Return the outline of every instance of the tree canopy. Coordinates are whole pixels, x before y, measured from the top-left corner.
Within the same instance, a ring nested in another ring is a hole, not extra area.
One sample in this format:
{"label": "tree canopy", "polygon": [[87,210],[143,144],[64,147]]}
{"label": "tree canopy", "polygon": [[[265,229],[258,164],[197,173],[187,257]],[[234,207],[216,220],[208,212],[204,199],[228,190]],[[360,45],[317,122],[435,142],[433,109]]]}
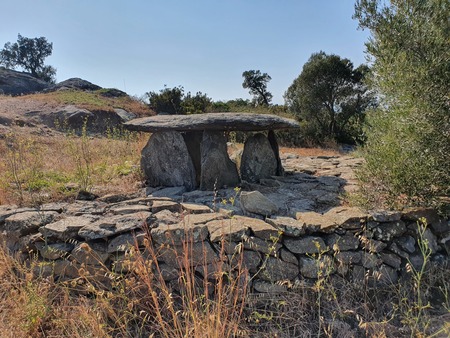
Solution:
{"label": "tree canopy", "polygon": [[166,87],[158,92],[151,91],[145,94],[149,100],[149,106],[158,113],[173,114],[195,114],[207,112],[212,105],[212,100],[205,94],[201,92],[197,92],[194,96],[189,91],[186,95],[182,86],[171,88]]}
{"label": "tree canopy", "polygon": [[24,70],[31,73],[35,77],[48,82],[55,82],[56,69],[51,66],[44,64],[44,59],[52,54],[53,44],[48,42],[45,37],[33,38],[28,38],[18,34],[18,39],[16,43],[7,42],[4,47],[0,52],[0,64],[4,64],[8,68],[16,69],[16,67],[20,67]]}
{"label": "tree canopy", "polygon": [[361,28],[370,30],[371,36],[366,46],[373,63],[372,85],[379,93],[383,101],[378,110],[369,115],[365,152],[366,164],[365,169],[367,181],[376,181],[378,185],[377,190],[384,192],[390,202],[403,195],[412,203],[429,204],[438,197],[448,196],[450,191],[450,123],[449,100],[450,66],[450,28],[448,19],[450,15],[450,2],[446,0],[392,0],[387,3],[380,0],[357,0],[355,7],[355,16]]}
{"label": "tree canopy", "polygon": [[212,100],[205,94],[199,91],[194,96],[189,92],[185,95],[183,99],[182,106],[184,113],[189,114],[198,114],[207,112],[212,106]]}
{"label": "tree canopy", "polygon": [[149,106],[158,113],[173,114],[182,114],[182,108],[181,104],[184,93],[184,88],[180,86],[179,87],[169,88],[166,87],[158,92],[153,91],[151,92],[147,92],[146,95],[149,100]]}
{"label": "tree canopy", "polygon": [[273,96],[267,89],[267,83],[272,79],[267,73],[263,73],[259,70],[250,70],[248,71],[244,71],[242,75],[244,77],[244,81],[242,85],[244,89],[249,89],[250,94],[254,96],[254,101],[255,105],[264,105],[269,106]]}
{"label": "tree canopy", "polygon": [[322,52],[312,54],[308,61],[304,65],[301,73],[287,90],[284,97],[289,110],[298,118],[303,121],[309,137],[319,142],[329,139],[334,139],[338,141],[352,143],[363,140],[362,125],[366,109],[374,104],[374,96],[368,89],[363,80],[368,72],[368,67],[364,65],[354,68],[351,61],[333,54],[329,55]]}

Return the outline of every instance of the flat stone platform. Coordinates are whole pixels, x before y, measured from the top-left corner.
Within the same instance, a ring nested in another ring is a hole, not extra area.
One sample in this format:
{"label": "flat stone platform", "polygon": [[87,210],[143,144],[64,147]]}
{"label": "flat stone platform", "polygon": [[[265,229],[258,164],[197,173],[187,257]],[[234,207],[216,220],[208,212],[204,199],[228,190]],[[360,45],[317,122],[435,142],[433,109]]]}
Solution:
{"label": "flat stone platform", "polygon": [[160,115],[135,119],[124,123],[125,128],[134,131],[148,132],[169,131],[187,132],[190,131],[258,131],[299,128],[299,124],[295,120],[267,114],[239,113],[228,112],[224,113],[211,113],[187,115]]}

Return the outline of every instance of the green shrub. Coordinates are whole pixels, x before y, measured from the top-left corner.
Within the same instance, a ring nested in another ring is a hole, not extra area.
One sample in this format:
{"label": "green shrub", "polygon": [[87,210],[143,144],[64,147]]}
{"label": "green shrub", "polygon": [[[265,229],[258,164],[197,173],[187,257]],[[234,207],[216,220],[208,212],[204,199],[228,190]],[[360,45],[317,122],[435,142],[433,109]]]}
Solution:
{"label": "green shrub", "polygon": [[318,53],[313,53],[309,59],[304,65],[301,73],[293,82],[285,94],[286,105],[291,113],[304,123],[303,133],[306,139],[310,139],[317,143],[325,143],[331,140],[353,144],[364,141],[361,130],[366,110],[376,104],[373,94],[368,88],[365,82],[369,69],[365,64],[354,68],[352,61],[333,54],[328,55],[322,51]]}
{"label": "green shrub", "polygon": [[449,32],[450,2],[443,0],[423,1],[419,0],[391,1],[388,6],[377,0],[361,0],[356,3],[355,18],[359,19],[360,27],[370,29],[372,36],[366,45],[373,62],[372,86],[380,93],[382,104],[379,109],[368,115],[366,132],[367,141],[363,151],[366,163],[359,175],[365,186],[363,190],[369,201],[377,199],[376,195],[383,195],[383,201],[394,207],[400,201],[404,204],[416,204],[429,205],[442,200],[442,196],[448,196],[450,191],[450,123],[448,83],[450,83],[450,36]]}

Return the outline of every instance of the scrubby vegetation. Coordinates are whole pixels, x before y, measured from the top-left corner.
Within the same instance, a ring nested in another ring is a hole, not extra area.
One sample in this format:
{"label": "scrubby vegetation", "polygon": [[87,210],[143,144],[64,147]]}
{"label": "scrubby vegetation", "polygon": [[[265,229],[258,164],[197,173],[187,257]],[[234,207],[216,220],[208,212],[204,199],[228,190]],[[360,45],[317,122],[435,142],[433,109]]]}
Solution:
{"label": "scrubby vegetation", "polygon": [[145,94],[145,95],[149,102],[149,107],[158,113],[167,114],[196,114],[209,112],[212,106],[212,99],[205,94],[198,91],[194,96],[189,92],[185,94],[184,89],[181,85],[177,87],[171,88],[166,87],[158,92],[153,91]]}
{"label": "scrubby vegetation", "polygon": [[450,2],[441,0],[425,1],[414,0],[404,1],[391,1],[389,6],[380,1],[357,1],[355,16],[359,21],[361,27],[370,30],[372,36],[367,45],[367,50],[372,59],[372,86],[379,94],[383,104],[369,115],[367,127],[367,141],[362,154],[366,160],[366,164],[360,176],[365,188],[363,192],[368,204],[383,204],[395,207],[407,204],[435,205],[443,202],[450,194],[450,112],[449,108],[450,56],[449,47],[450,39],[448,21],[450,14]]}

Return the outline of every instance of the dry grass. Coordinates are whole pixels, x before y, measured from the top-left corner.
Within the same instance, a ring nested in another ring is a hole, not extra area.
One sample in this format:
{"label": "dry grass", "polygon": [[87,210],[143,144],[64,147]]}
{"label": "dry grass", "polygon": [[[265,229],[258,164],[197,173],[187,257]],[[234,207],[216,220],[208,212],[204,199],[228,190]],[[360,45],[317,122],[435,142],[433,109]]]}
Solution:
{"label": "dry grass", "polygon": [[228,258],[222,248],[214,264],[199,263],[200,270],[193,267],[192,244],[189,240],[183,244],[183,249],[177,253],[179,275],[169,281],[162,271],[168,267],[157,262],[162,252],[171,248],[153,245],[149,238],[139,252],[136,246],[128,251],[122,265],[101,276],[101,283],[87,273],[85,267],[79,266],[79,277],[56,281],[46,274],[35,273],[39,263],[33,256],[24,264],[7,254],[4,249],[0,249],[0,331],[3,337],[190,337],[363,337],[447,337],[450,332],[450,305],[448,297],[450,272],[446,267],[431,264],[423,276],[422,287],[425,302],[429,302],[420,319],[420,325],[413,330],[416,312],[415,286],[407,279],[398,283],[375,286],[371,283],[352,283],[339,276],[321,276],[316,280],[304,280],[292,285],[291,291],[283,294],[249,294],[250,281],[241,256],[237,256],[235,265],[224,264]]}
{"label": "dry grass", "polygon": [[[327,148],[311,147],[306,148],[296,147],[280,147],[279,149],[280,153],[285,154],[287,153],[302,156],[338,156],[342,155],[337,148],[331,148],[333,147]],[[243,149],[244,145],[243,143],[233,143],[232,147],[230,147],[229,152],[233,153],[234,151]]]}
{"label": "dry grass", "polygon": [[[148,134],[125,133],[114,135],[114,131],[104,138],[95,138],[87,136],[77,137],[70,135],[59,134],[51,137],[35,135],[28,132],[24,132],[23,128],[17,128],[5,138],[0,140],[0,175],[0,204],[14,204],[29,205],[38,203],[73,199],[79,190],[91,189],[94,193],[98,194],[135,192],[143,180],[139,169],[140,153],[148,139]],[[334,150],[315,148],[281,148],[281,152],[292,153],[304,156],[334,156],[340,154]],[[244,146],[237,143],[238,148]]]}
{"label": "dry grass", "polygon": [[[339,276],[321,276],[316,280],[302,280],[292,285],[288,293],[279,295],[249,294],[250,281],[240,258],[235,266],[224,264],[228,259],[221,248],[217,260],[211,265],[202,264],[200,272],[191,265],[192,243],[185,243],[181,252],[176,252],[180,271],[178,277],[167,282],[163,276],[163,266],[157,262],[164,248],[154,246],[148,237],[146,248],[133,248],[126,255],[126,269],[116,267],[105,275],[100,273],[96,278],[86,272],[86,267],[79,266],[79,277],[55,281],[51,276],[37,273],[36,267],[41,263],[32,255],[24,262],[9,255],[4,248],[0,248],[0,332],[3,337],[237,337],[447,337],[450,332],[450,268],[430,263],[420,276],[420,293],[417,292],[417,279],[405,279],[395,284],[375,286],[371,283],[352,283]],[[149,135],[130,135],[119,138],[100,138],[61,136],[50,138],[16,133],[0,141],[0,171],[0,203],[29,203],[73,198],[75,192],[64,188],[68,183],[80,181],[87,174],[94,190],[102,193],[135,191],[141,177],[137,169],[141,150]],[[76,173],[79,163],[90,166],[87,172]],[[327,151],[313,150],[314,155],[332,155]],[[312,150],[308,149],[300,153],[310,156]],[[18,183],[23,195],[20,201]],[[282,149],[292,153],[296,149]]]}
{"label": "dry grass", "polygon": [[2,337],[105,337],[109,337],[104,328],[104,323],[95,303],[87,297],[75,296],[69,284],[55,283],[52,278],[33,277],[33,267],[37,266],[37,261],[31,261],[31,267],[23,264],[8,255],[5,249],[0,249],[0,294],[1,298],[0,307],[0,329]]}
{"label": "dry grass", "polygon": [[315,147],[311,148],[296,148],[280,147],[280,152],[283,153],[288,153],[297,155],[302,156],[338,156],[342,155],[338,150],[331,148],[319,148]]}
{"label": "dry grass", "polygon": [[120,97],[105,97],[101,95],[102,91],[87,92],[68,90],[47,93],[31,94],[18,97],[13,97],[0,95],[0,117],[4,117],[13,120],[27,112],[37,112],[35,111],[49,112],[53,111],[59,107],[69,105],[73,105],[83,109],[94,111],[100,111],[113,112],[115,108],[120,108],[133,113],[139,117],[150,116],[156,114],[146,104],[139,100],[128,96]]}
{"label": "dry grass", "polygon": [[22,99],[28,99],[42,102],[48,105],[53,105],[57,106],[62,105],[75,105],[78,107],[89,110],[100,110],[113,111],[114,108],[121,108],[134,113],[140,116],[147,116],[155,114],[149,107],[138,100],[128,96],[111,98],[102,96],[101,91],[90,92],[70,90],[66,90],[64,91],[59,91],[42,94],[34,94],[23,97]]}
{"label": "dry grass", "polygon": [[140,152],[147,140],[148,135],[128,134],[117,137],[94,138],[63,135],[52,137],[47,137],[13,132],[4,139],[0,139],[0,151],[3,155],[0,159],[0,204],[28,204],[70,199],[74,197],[83,184],[85,180],[89,181],[94,193],[101,194],[112,192],[127,192],[136,191],[136,184],[141,181],[139,166]]}
{"label": "dry grass", "polygon": [[204,278],[196,271],[191,263],[193,258],[189,241],[184,243],[182,251],[176,254],[179,266],[179,276],[167,281],[162,270],[168,267],[159,264],[158,260],[161,250],[172,250],[165,248],[156,248],[147,240],[143,253],[132,247],[126,255],[121,268],[117,267],[101,277],[101,283],[86,272],[86,267],[79,266],[79,277],[55,282],[52,277],[36,273],[39,262],[33,257],[25,265],[7,254],[5,249],[0,248],[0,329],[3,337],[165,337],[236,337],[244,334],[241,323],[244,319],[243,314],[248,280],[247,273],[239,264],[231,271],[223,262],[225,255],[212,264],[201,264]]}

